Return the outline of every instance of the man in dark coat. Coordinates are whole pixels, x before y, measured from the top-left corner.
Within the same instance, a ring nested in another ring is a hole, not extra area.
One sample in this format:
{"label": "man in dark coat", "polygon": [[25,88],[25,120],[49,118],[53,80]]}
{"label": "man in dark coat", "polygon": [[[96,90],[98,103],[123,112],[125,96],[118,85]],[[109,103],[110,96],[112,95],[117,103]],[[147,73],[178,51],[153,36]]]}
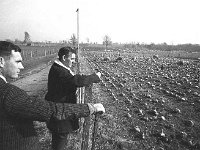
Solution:
{"label": "man in dark coat", "polygon": [[102,104],[76,104],[56,103],[39,99],[34,99],[27,95],[27,93],[19,88],[7,82],[8,78],[18,78],[20,70],[24,68],[22,64],[21,49],[17,46],[12,43],[4,41],[0,41],[0,150],[41,150],[40,144],[34,126],[33,121],[39,121],[48,122],[51,120],[68,120],[71,118],[75,118],[86,117],[93,113],[101,111],[106,112]]}
{"label": "man in dark coat", "polygon": [[[101,73],[100,72],[91,74],[92,75],[86,75],[74,74],[71,69],[72,66],[75,61],[75,54],[72,48],[70,47],[63,47],[59,50],[58,54],[58,58],[59,57],[53,64],[49,72],[48,79],[48,91],[45,98],[46,100],[55,102],[76,104],[77,103],[77,99],[76,92],[78,87],[81,87],[86,86],[93,83],[97,83],[100,81],[100,77]],[[52,144],[53,150],[63,150],[66,142],[67,142],[67,138],[68,134],[79,129],[79,122],[78,118],[70,118],[70,119],[62,121],[58,121],[52,120],[49,122],[48,127],[52,133]]]}

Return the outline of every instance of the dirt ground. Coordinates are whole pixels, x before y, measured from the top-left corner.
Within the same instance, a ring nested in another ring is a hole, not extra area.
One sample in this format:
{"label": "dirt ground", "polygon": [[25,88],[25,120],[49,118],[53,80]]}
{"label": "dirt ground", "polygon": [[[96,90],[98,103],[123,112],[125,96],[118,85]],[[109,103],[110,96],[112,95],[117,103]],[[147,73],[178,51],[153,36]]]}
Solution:
{"label": "dirt ground", "polygon": [[96,150],[168,150],[200,150],[199,137],[199,109],[199,88],[199,62],[188,60],[187,61],[183,60],[167,58],[159,58],[155,60],[150,57],[137,57],[137,58],[125,55],[120,62],[114,60],[118,57],[114,57],[109,61],[104,61],[100,53],[94,53],[94,55],[87,54],[91,61],[92,67],[93,68],[97,67],[102,73],[102,80],[101,84],[95,85],[93,90],[94,98],[101,102],[106,108],[106,114],[100,117],[99,122],[99,127],[98,138],[96,144]]}

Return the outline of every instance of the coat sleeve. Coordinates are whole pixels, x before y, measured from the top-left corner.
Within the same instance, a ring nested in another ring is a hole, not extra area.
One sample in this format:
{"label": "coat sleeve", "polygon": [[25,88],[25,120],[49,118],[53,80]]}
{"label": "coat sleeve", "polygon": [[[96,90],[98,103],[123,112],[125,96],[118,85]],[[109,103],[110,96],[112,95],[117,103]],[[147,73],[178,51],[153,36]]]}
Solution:
{"label": "coat sleeve", "polygon": [[93,83],[99,83],[100,82],[100,78],[94,73],[90,75],[82,75],[78,74],[74,76],[75,83],[78,87],[87,86]]}
{"label": "coat sleeve", "polygon": [[14,117],[22,119],[29,119],[35,121],[49,121],[51,118],[59,120],[64,120],[68,118],[74,117],[78,118],[82,117],[86,117],[90,115],[93,111],[92,109],[93,109],[92,105],[86,104],[76,104],[56,103],[50,102],[36,98],[34,99],[27,95],[26,92],[14,86],[11,86],[10,90],[8,90],[4,97],[4,108],[8,115],[14,116]]}
{"label": "coat sleeve", "polygon": [[83,75],[77,74],[73,76],[71,75],[72,76],[68,76],[62,77],[62,83],[64,83],[68,88],[69,86],[69,88],[74,86],[76,87],[80,87],[87,86],[93,83],[98,83],[100,82],[100,78],[94,73],[90,75]]}

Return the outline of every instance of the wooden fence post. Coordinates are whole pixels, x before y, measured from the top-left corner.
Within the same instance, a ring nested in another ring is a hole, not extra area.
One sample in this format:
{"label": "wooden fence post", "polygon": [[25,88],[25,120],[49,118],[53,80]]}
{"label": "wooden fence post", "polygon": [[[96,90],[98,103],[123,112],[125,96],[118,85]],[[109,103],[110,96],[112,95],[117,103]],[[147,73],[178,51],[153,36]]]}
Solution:
{"label": "wooden fence post", "polygon": [[[83,128],[82,139],[81,150],[88,150],[89,136],[91,117],[90,115],[89,117],[85,118],[84,125],[83,123]],[[85,87],[85,96],[84,94],[85,99],[85,103],[93,101],[92,100],[92,84],[87,87]]]}

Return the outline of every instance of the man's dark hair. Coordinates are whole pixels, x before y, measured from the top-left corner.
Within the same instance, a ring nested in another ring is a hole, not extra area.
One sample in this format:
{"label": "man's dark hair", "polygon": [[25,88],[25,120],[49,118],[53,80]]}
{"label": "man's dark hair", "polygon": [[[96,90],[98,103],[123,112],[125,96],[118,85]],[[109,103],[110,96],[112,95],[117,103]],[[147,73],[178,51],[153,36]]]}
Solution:
{"label": "man's dark hair", "polygon": [[60,48],[58,53],[59,59],[60,60],[61,60],[63,55],[67,56],[65,57],[69,57],[69,55],[70,51],[72,53],[74,53],[74,50],[69,46],[64,47]]}
{"label": "man's dark hair", "polygon": [[16,45],[10,42],[4,41],[0,41],[0,56],[10,56],[11,55],[11,51],[14,50],[16,52],[21,52],[21,49]]}

